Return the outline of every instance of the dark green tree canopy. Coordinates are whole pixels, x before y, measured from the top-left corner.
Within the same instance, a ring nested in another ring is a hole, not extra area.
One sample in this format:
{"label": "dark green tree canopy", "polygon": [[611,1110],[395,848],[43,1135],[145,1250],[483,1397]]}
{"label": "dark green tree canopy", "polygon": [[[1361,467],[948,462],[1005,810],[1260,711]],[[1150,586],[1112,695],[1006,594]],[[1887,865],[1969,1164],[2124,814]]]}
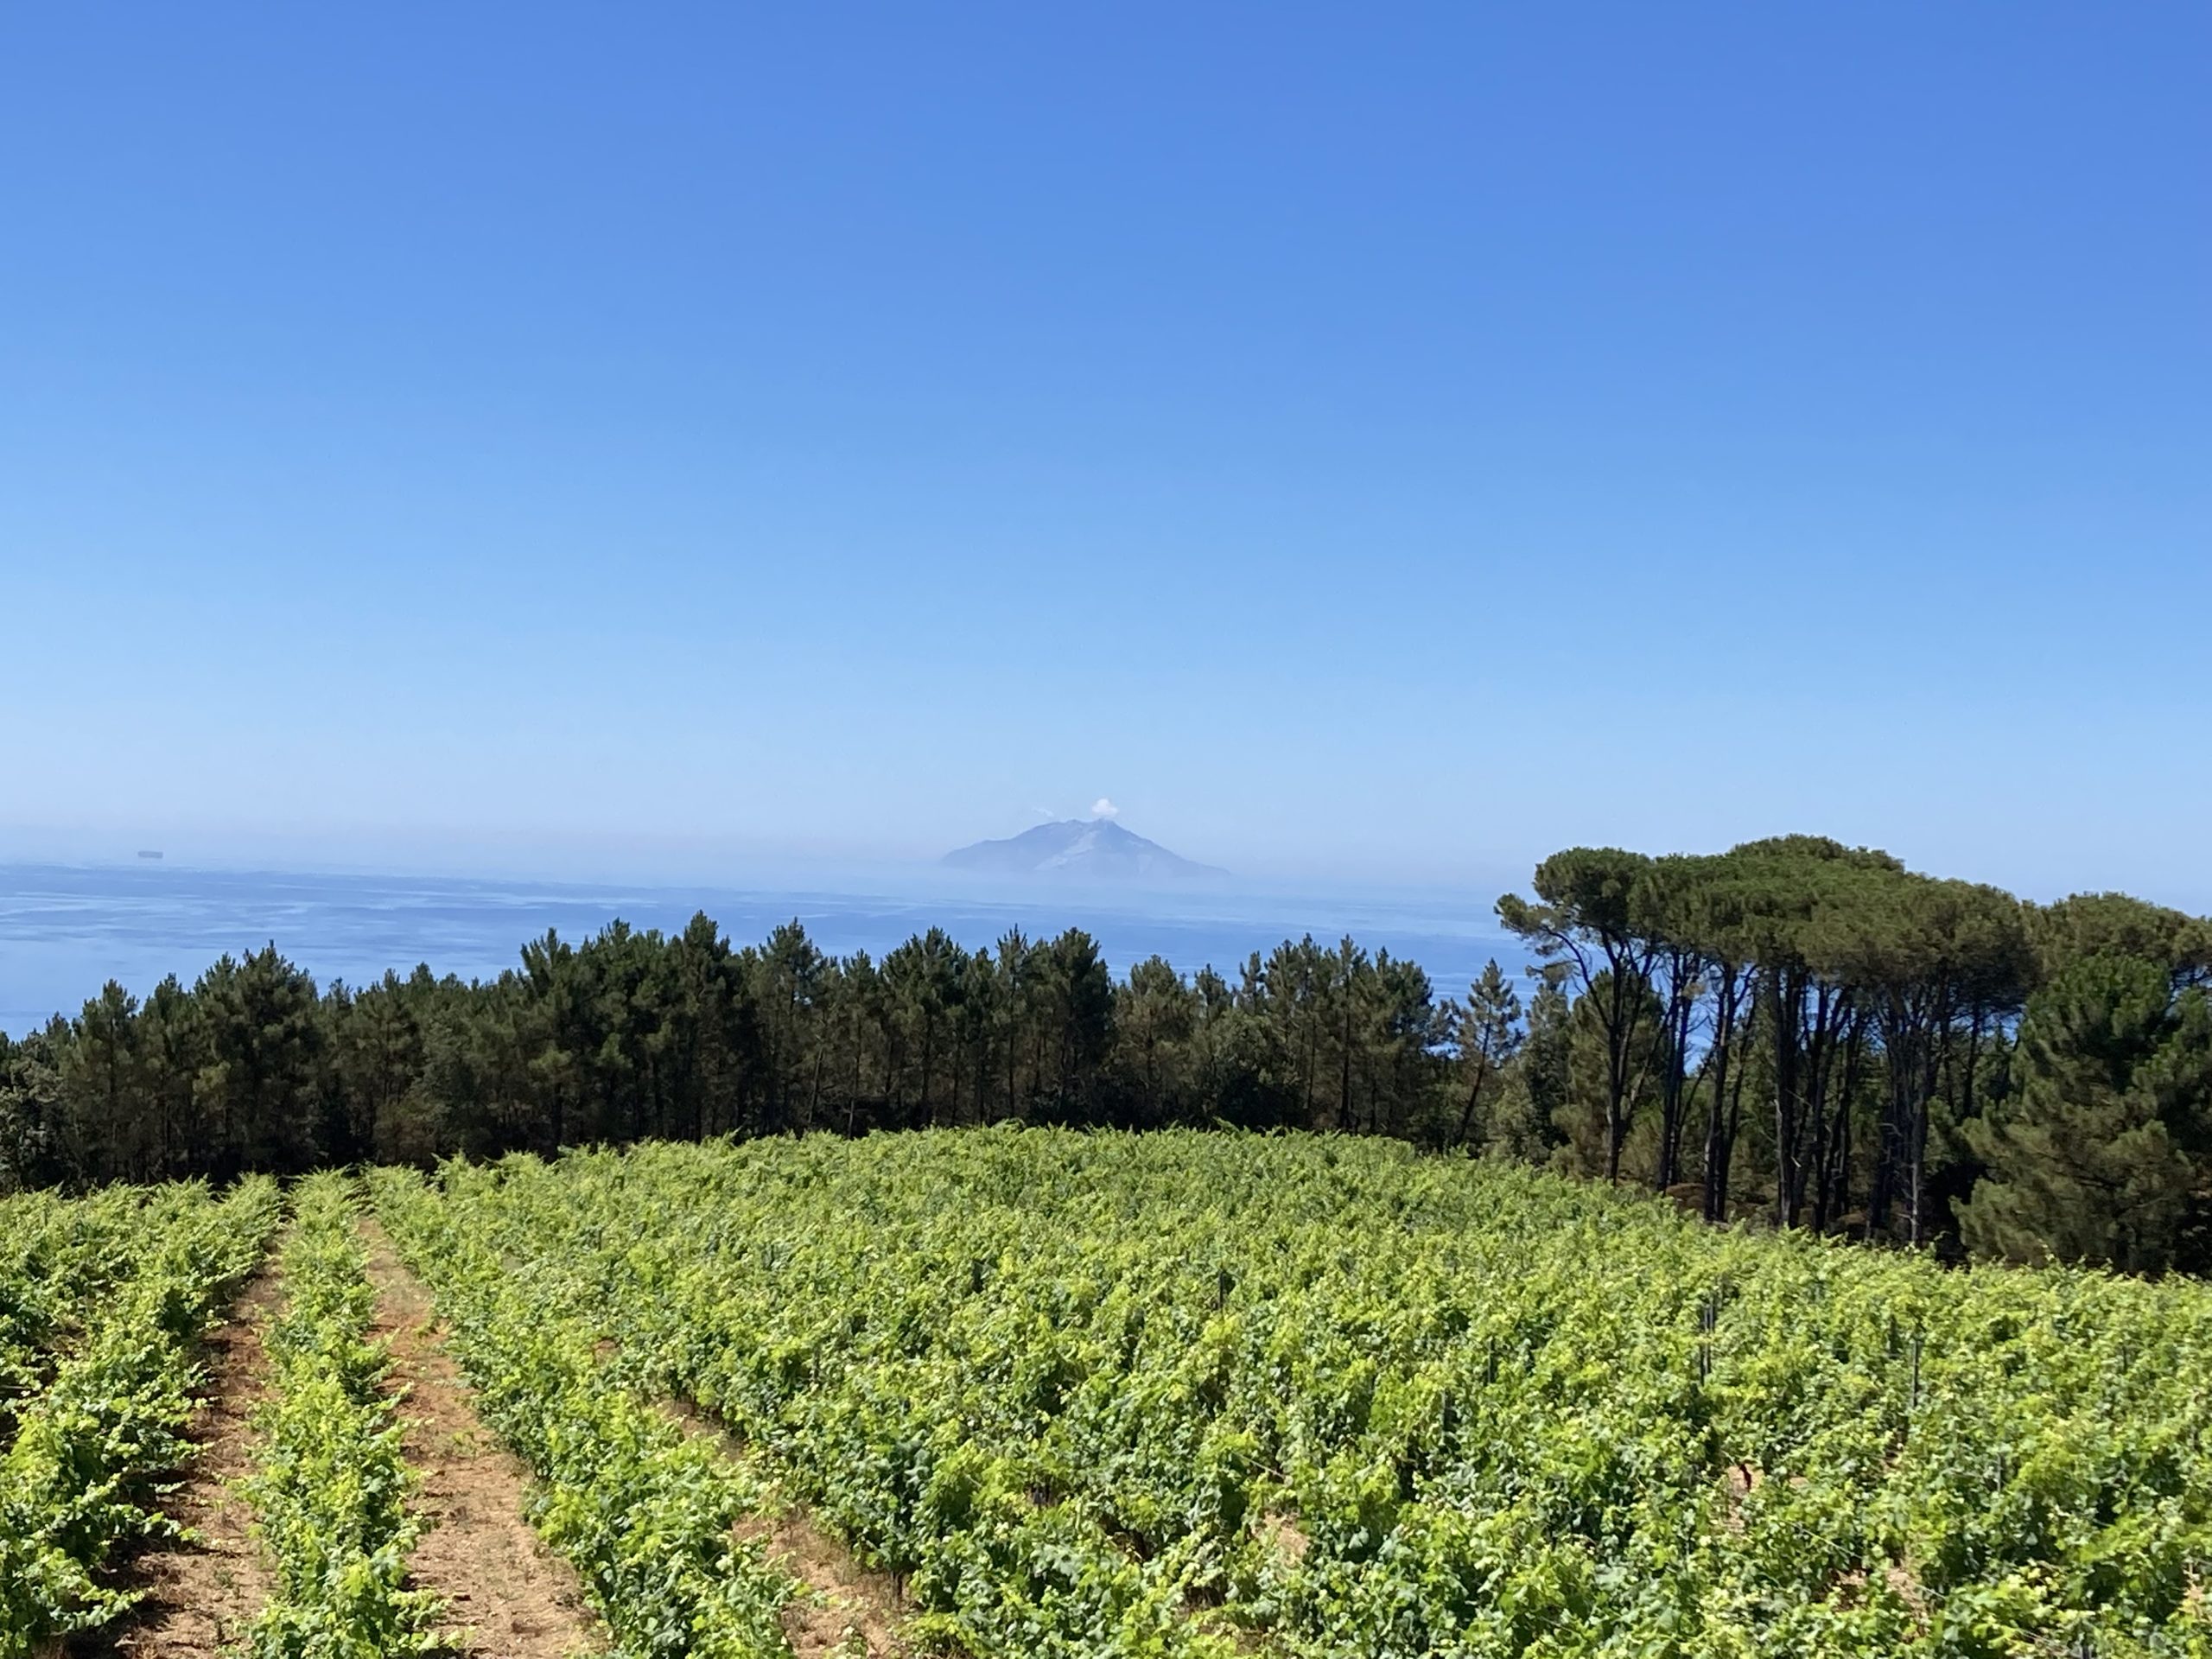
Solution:
{"label": "dark green tree canopy", "polygon": [[2031,1000],[2022,1024],[2015,1063],[2018,1092],[1999,1113],[1968,1124],[1967,1138],[1989,1170],[1961,1211],[1964,1237],[1978,1251],[2018,1261],[2052,1259],[2108,1265],[2137,1271],[2202,1264],[2207,1152],[2212,1149],[2212,1010],[2202,988],[2174,992],[2165,963],[2130,956],[2095,955],[2071,963]]}
{"label": "dark green tree canopy", "polygon": [[2049,906],[2029,906],[2029,925],[2042,976],[2054,978],[2073,963],[2097,956],[2128,957],[2163,963],[2177,988],[2212,983],[2212,921],[2115,893],[2075,894]]}

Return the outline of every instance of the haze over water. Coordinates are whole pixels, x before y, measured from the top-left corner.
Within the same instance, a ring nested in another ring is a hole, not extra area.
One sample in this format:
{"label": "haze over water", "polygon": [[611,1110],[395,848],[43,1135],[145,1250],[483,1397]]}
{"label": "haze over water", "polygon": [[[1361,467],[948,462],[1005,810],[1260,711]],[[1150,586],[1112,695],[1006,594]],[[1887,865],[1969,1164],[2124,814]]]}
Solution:
{"label": "haze over water", "polygon": [[1499,931],[1486,893],[1389,890],[1302,893],[1249,884],[1177,890],[969,882],[925,867],[817,887],[563,882],[441,876],[234,870],[150,862],[81,865],[0,863],[0,1029],[21,1035],[57,1012],[73,1014],[111,977],[142,997],[170,972],[188,983],[220,954],[243,955],[271,942],[318,979],[364,983],[425,962],[437,973],[488,978],[517,963],[522,943],[552,928],[576,942],[619,917],[634,927],[675,931],[703,909],[741,948],[796,917],[827,954],[881,953],[935,925],[970,949],[992,944],[1010,928],[1044,937],[1075,925],[1093,933],[1117,975],[1155,952],[1187,974],[1210,963],[1233,979],[1248,955],[1308,932],[1326,943],[1349,933],[1361,947],[1413,959],[1428,971],[1438,997],[1459,995],[1491,956],[1516,972],[1526,955]]}

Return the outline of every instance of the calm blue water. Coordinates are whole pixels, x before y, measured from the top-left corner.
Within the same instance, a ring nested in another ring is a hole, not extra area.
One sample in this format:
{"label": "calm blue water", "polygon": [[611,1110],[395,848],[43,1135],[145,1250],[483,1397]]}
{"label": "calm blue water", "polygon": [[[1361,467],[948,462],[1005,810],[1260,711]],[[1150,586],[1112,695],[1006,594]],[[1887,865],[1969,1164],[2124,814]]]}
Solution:
{"label": "calm blue water", "polygon": [[152,864],[79,867],[0,864],[0,1028],[20,1035],[57,1011],[73,1012],[110,977],[141,995],[172,971],[188,982],[219,955],[256,950],[270,942],[319,979],[364,982],[420,963],[467,977],[489,976],[516,963],[520,944],[551,928],[578,940],[619,916],[636,927],[679,928],[702,908],[741,946],[796,916],[829,953],[881,952],[934,924],[970,947],[989,944],[1013,926],[1035,936],[1079,925],[1095,935],[1118,972],[1156,952],[1185,971],[1211,963],[1232,975],[1249,953],[1310,931],[1328,943],[1349,932],[1361,945],[1412,958],[1428,970],[1439,995],[1459,995],[1491,955],[1516,972],[1525,956],[1499,933],[1487,900],[1471,893],[1315,896],[1233,888],[1184,893],[977,889],[921,872],[903,894],[552,883],[403,876],[251,872]]}

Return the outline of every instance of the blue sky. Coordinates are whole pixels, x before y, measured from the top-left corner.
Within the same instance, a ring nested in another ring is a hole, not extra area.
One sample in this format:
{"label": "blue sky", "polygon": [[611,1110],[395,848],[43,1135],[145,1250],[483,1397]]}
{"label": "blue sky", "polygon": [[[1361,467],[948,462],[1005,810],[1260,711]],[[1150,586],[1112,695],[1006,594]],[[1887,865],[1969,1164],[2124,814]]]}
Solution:
{"label": "blue sky", "polygon": [[92,853],[163,841],[349,860],[691,856],[718,868],[769,853],[921,855],[1113,797],[1129,824],[1196,857],[1274,874],[1475,882],[1571,841],[1694,849],[1796,828],[1887,845],[1921,867],[2044,891],[2115,885],[2203,906],[2212,789],[2212,14],[2201,8],[1993,5],[908,8],[236,7],[11,8],[0,19],[0,707],[9,744],[0,847]]}

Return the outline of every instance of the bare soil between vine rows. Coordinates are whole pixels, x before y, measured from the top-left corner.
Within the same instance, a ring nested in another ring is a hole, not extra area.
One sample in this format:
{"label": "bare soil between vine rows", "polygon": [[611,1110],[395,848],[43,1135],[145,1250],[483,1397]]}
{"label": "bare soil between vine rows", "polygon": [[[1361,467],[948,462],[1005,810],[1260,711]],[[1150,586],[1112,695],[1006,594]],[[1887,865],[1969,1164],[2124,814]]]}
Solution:
{"label": "bare soil between vine rows", "polygon": [[[906,1659],[912,1650],[901,1635],[905,1615],[901,1599],[892,1575],[864,1567],[844,1544],[822,1526],[805,1505],[779,1497],[771,1507],[742,1520],[736,1529],[740,1537],[760,1545],[771,1560],[807,1589],[807,1596],[786,1605],[781,1624],[795,1659],[829,1659],[865,1652],[866,1659]],[[749,1461],[742,1443],[711,1414],[683,1399],[664,1402],[669,1412],[690,1432],[711,1438],[733,1461]]]}
{"label": "bare soil between vine rows", "polygon": [[123,1578],[126,1586],[145,1592],[145,1599],[118,1624],[70,1639],[62,1650],[75,1659],[111,1655],[187,1656],[221,1654],[241,1636],[265,1600],[270,1581],[251,1529],[251,1510],[234,1485],[251,1465],[253,1413],[268,1394],[268,1364],[263,1336],[283,1301],[273,1258],[248,1281],[224,1322],[204,1344],[203,1406],[187,1431],[200,1452],[181,1473],[182,1484],[161,1505],[168,1517],[190,1529],[194,1538],[162,1540],[130,1560]]}
{"label": "bare soil between vine rows", "polygon": [[388,1237],[372,1218],[364,1218],[361,1230],[370,1251],[369,1274],[378,1294],[377,1333],[390,1339],[393,1364],[391,1384],[404,1393],[404,1453],[422,1480],[415,1501],[427,1527],[411,1557],[411,1582],[442,1599],[447,1614],[438,1633],[448,1652],[471,1659],[568,1659],[570,1655],[604,1650],[607,1639],[573,1568],[542,1542],[524,1517],[529,1473],[520,1461],[505,1450],[477,1415],[456,1363],[444,1352],[429,1293],[398,1262]]}
{"label": "bare soil between vine rows", "polygon": [[[475,1412],[467,1384],[446,1350],[432,1300],[372,1217],[361,1221],[377,1300],[375,1333],[389,1341],[408,1463],[420,1478],[415,1503],[426,1526],[410,1560],[410,1581],[445,1604],[440,1650],[452,1659],[567,1659],[606,1649],[609,1639],[572,1566],[543,1544],[524,1518],[530,1471],[500,1445]],[[254,1464],[253,1415],[270,1390],[264,1334],[283,1302],[274,1251],[205,1344],[204,1403],[188,1432],[199,1452],[162,1508],[193,1536],[159,1541],[128,1562],[124,1581],[145,1598],[130,1616],[103,1630],[73,1638],[56,1653],[68,1659],[120,1659],[125,1656],[217,1656],[232,1651],[270,1594],[270,1573],[252,1531],[252,1510],[237,1487]],[[738,1527],[804,1588],[781,1621],[796,1659],[909,1659],[904,1601],[890,1575],[867,1568],[801,1504],[779,1500]],[[669,1407],[690,1431],[711,1437],[726,1456],[745,1460],[745,1448],[708,1414],[673,1401]]]}

